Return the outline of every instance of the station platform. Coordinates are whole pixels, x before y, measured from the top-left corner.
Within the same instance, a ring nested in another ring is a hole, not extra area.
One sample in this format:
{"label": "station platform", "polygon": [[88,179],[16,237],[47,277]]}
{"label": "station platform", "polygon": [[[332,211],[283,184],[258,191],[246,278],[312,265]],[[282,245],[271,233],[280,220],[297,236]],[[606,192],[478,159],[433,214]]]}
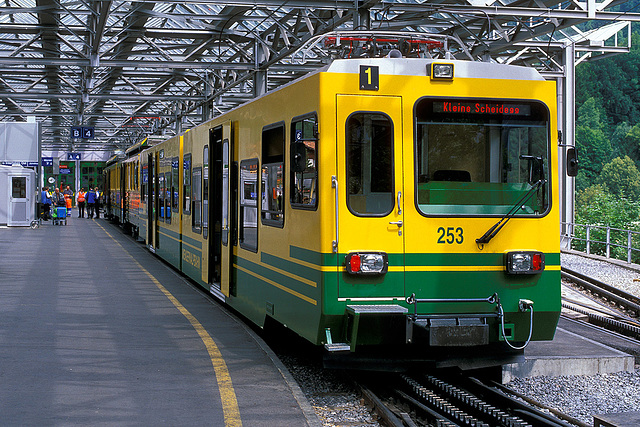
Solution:
{"label": "station platform", "polygon": [[[561,318],[553,340],[532,342],[524,350],[525,362],[503,366],[502,381],[505,384],[516,378],[543,376],[583,375],[590,375],[603,374],[626,371],[633,371],[635,366],[635,357],[629,353],[638,353],[637,344],[622,336],[617,337],[571,319],[576,316],[575,312],[563,308],[562,312],[570,318]],[[571,300],[576,301],[601,311],[606,309],[563,284],[562,289],[562,297]]]}
{"label": "station platform", "polygon": [[66,225],[56,226],[47,221],[38,229],[9,227],[0,229],[0,415],[1,425],[116,425],[319,426],[320,422],[294,380],[271,351],[251,329],[149,252],[106,220],[77,218],[75,210]]}
{"label": "station platform", "polygon": [[525,350],[525,362],[503,366],[502,381],[504,385],[516,378],[547,376],[589,375],[604,374],[625,371],[633,371],[635,364],[634,356],[587,338],[579,334],[563,328],[564,319],[561,319],[560,324],[552,341],[540,341],[530,343]]}

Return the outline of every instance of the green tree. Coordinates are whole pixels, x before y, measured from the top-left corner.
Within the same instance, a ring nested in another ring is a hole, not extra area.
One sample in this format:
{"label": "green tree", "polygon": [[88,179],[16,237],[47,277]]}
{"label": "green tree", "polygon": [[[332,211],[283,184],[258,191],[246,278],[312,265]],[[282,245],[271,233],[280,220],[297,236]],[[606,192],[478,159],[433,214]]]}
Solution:
{"label": "green tree", "polygon": [[609,162],[612,151],[610,139],[606,137],[604,130],[604,125],[601,119],[602,113],[594,98],[589,98],[582,104],[578,110],[578,120],[576,124],[576,144],[580,158],[580,174],[577,181],[577,185],[579,189],[583,189],[592,185],[595,183],[605,163]]}
{"label": "green tree", "polygon": [[626,156],[623,158],[617,157],[603,167],[602,171],[597,181],[604,185],[612,195],[628,198],[632,200],[638,200],[640,197],[640,173],[635,163],[630,157]]}

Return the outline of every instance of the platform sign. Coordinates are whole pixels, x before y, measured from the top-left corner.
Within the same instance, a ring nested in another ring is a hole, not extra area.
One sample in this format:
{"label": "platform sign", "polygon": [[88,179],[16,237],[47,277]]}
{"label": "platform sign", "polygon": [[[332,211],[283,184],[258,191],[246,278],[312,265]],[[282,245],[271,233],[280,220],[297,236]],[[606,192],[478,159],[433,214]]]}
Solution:
{"label": "platform sign", "polygon": [[84,127],[74,126],[70,128],[70,134],[71,138],[93,139],[95,136],[95,131],[94,127]]}
{"label": "platform sign", "polygon": [[49,167],[53,166],[53,157],[42,157],[42,159],[41,163],[43,167]]}
{"label": "platform sign", "polygon": [[82,138],[86,139],[90,139],[94,138],[95,134],[94,127],[82,127]]}
{"label": "platform sign", "polygon": [[81,138],[82,136],[82,129],[81,127],[77,127],[73,126],[75,127],[71,127],[70,134],[71,138]]}
{"label": "platform sign", "polygon": [[81,153],[67,153],[67,160],[70,161],[76,161],[74,160],[80,161],[81,159]]}

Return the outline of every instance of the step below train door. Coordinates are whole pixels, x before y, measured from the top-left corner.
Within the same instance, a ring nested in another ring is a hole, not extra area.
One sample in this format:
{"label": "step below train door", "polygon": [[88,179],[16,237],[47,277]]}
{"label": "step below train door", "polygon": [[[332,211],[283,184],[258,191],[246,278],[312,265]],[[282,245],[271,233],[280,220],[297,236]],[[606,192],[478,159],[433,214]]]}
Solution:
{"label": "step below train door", "polygon": [[211,293],[223,300],[234,292],[233,282],[235,275],[233,271],[234,221],[235,192],[233,188],[232,170],[233,160],[232,123],[228,121],[217,127],[211,129],[209,140],[210,190],[209,225],[210,229],[209,248],[209,281]]}
{"label": "step below train door", "polygon": [[402,102],[400,97],[384,96],[338,95],[337,100],[337,144],[338,174],[336,181],[338,198],[336,207],[337,239],[333,247],[338,254],[338,299],[350,305],[385,304],[389,307],[404,299],[405,274],[404,265],[404,219],[405,201],[403,185],[403,172]]}

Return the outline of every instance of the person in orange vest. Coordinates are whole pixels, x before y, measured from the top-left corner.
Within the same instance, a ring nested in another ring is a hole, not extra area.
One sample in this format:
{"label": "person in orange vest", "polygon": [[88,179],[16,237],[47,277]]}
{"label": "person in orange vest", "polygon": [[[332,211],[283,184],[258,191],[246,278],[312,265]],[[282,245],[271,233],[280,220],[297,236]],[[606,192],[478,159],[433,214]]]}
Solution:
{"label": "person in orange vest", "polygon": [[81,189],[77,195],[77,204],[79,211],[78,218],[84,218],[85,206],[85,197],[86,193],[82,187]]}

